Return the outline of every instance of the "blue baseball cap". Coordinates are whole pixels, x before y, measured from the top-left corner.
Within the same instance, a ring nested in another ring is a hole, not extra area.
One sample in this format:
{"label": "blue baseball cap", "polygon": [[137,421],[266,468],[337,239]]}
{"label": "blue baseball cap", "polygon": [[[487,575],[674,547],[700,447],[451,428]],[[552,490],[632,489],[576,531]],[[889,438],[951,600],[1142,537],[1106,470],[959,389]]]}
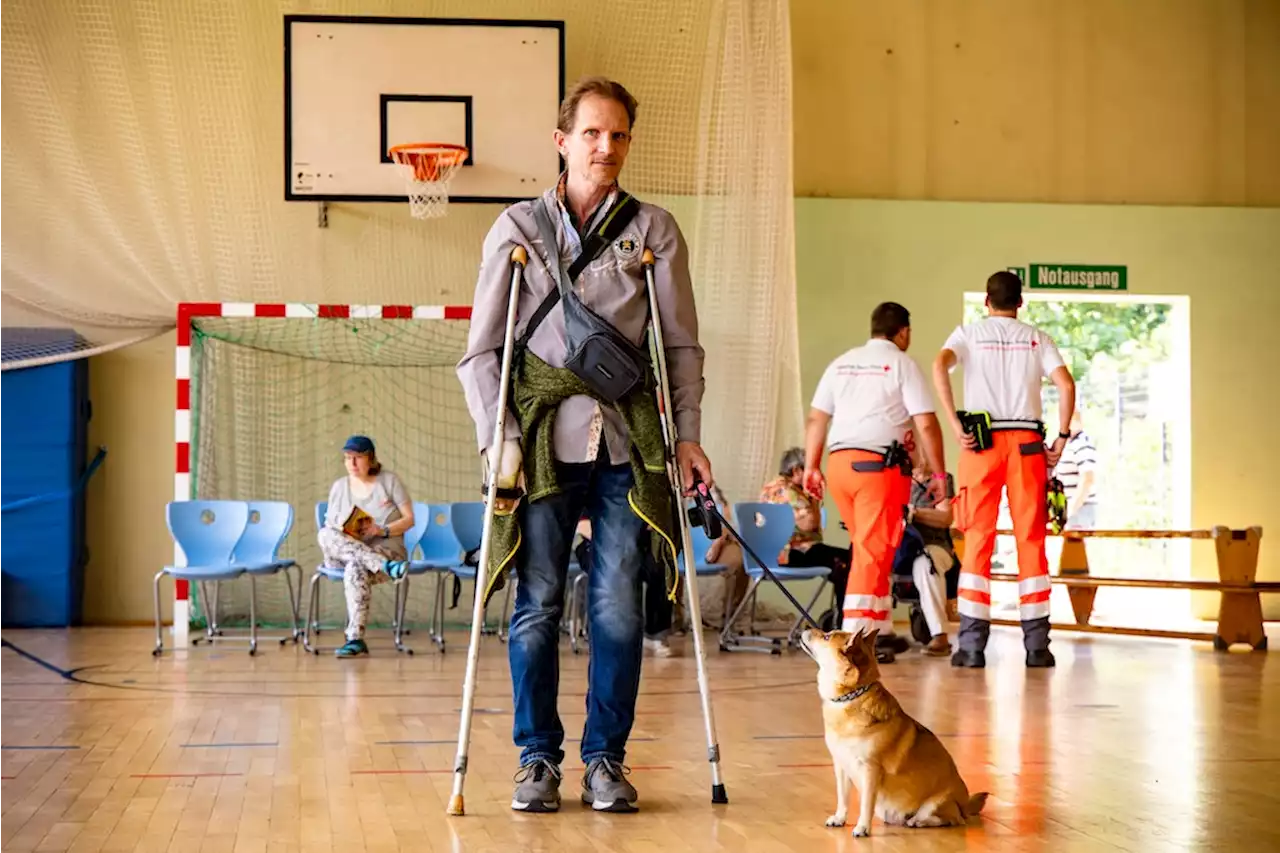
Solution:
{"label": "blue baseball cap", "polygon": [[354,435],[349,437],[343,447],[344,452],[352,452],[366,454],[371,454],[375,452],[374,442],[366,436],[360,435]]}

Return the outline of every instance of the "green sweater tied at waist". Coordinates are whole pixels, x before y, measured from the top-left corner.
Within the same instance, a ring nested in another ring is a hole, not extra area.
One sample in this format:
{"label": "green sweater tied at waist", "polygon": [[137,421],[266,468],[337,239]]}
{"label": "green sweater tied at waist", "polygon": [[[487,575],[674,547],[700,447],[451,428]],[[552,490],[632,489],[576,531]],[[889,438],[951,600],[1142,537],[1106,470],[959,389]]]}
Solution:
{"label": "green sweater tied at waist", "polygon": [[[627,497],[632,510],[649,528],[651,550],[657,566],[663,568],[669,598],[674,601],[679,584],[677,537],[671,486],[667,472],[661,420],[656,401],[654,378],[647,372],[644,383],[614,405],[602,399],[568,368],[554,368],[527,350],[514,363],[510,400],[520,427],[526,494],[523,500],[533,502],[560,492],[554,450],[554,423],[559,404],[570,397],[586,395],[618,411],[630,436],[630,460],[635,483]],[[520,526],[521,512],[519,508],[514,513],[494,516],[484,602],[486,606],[493,594],[505,586],[506,578],[522,542]]]}

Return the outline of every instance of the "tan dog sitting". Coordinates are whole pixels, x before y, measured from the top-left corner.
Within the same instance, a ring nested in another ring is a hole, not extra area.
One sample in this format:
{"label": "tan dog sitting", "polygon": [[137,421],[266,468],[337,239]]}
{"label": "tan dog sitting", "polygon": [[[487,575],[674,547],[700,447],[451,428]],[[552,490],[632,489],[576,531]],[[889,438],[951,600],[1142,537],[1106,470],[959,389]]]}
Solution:
{"label": "tan dog sitting", "polygon": [[801,637],[801,646],[818,665],[818,693],[822,697],[825,739],[834,763],[837,791],[837,811],[827,821],[826,826],[844,826],[847,816],[850,783],[856,783],[861,794],[859,819],[852,833],[856,838],[869,835],[872,814],[886,824],[925,827],[961,825],[981,811],[989,794],[982,792],[971,796],[949,753],[933,732],[910,717],[881,682],[875,651],[876,630],[869,635],[806,630]]}

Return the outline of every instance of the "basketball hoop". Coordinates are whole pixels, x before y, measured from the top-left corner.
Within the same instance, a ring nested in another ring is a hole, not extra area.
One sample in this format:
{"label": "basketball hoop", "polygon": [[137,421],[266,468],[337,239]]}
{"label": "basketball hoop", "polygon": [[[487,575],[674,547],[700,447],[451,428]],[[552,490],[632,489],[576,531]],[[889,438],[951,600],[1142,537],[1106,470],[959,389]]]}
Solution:
{"label": "basketball hoop", "polygon": [[466,160],[469,152],[465,146],[443,143],[412,143],[390,147],[389,154],[395,163],[402,165],[412,216],[419,219],[434,218],[444,216],[447,209],[449,184],[456,171]]}

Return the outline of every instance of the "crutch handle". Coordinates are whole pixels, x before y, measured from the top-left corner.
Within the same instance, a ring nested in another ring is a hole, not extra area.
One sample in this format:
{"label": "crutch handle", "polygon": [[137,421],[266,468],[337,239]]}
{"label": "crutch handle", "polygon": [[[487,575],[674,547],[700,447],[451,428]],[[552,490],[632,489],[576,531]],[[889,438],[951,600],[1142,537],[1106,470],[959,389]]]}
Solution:
{"label": "crutch handle", "polygon": [[527,251],[522,245],[518,245],[513,248],[511,255],[511,259],[512,263],[518,264],[522,267],[526,266],[528,261],[528,256]]}
{"label": "crutch handle", "polygon": [[655,257],[651,249],[645,248],[642,254],[642,266],[653,266],[655,263]]}

